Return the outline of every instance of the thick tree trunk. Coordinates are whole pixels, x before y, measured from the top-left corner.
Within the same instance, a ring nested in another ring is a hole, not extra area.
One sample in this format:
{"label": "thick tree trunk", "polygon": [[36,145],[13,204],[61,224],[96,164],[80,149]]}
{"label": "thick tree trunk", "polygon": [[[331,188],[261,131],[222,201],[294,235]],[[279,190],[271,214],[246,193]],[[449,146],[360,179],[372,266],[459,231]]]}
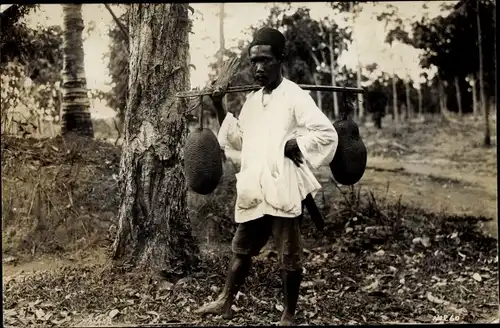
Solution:
{"label": "thick tree trunk", "polygon": [[182,164],[183,160],[182,148],[188,131],[184,112],[186,104],[174,96],[175,92],[189,89],[188,44],[188,33],[190,22],[188,18],[188,3],[171,4],[133,4],[130,9],[130,61],[129,94],[125,119],[125,138],[120,167],[121,195],[118,231],[114,245],[114,258],[130,260],[140,267],[147,267],[157,274],[172,275],[185,274],[197,261],[198,247],[192,235],[187,206],[187,188]]}
{"label": "thick tree trunk", "polygon": [[479,62],[479,79],[480,105],[484,112],[485,125],[484,136],[484,146],[491,146],[491,139],[489,121],[489,107],[486,103],[484,85],[483,67],[482,46],[482,42],[481,27],[479,11],[479,0],[476,0],[476,12],[477,24],[478,40]]}
{"label": "thick tree trunk", "polygon": [[[335,67],[334,50],[333,31],[329,31],[329,42],[330,62],[331,82],[332,86],[336,86],[336,72]],[[336,119],[340,117],[339,106],[338,102],[337,93],[333,91],[332,95],[333,95],[334,117]]]}
{"label": "thick tree trunk", "polygon": [[462,101],[460,89],[459,80],[457,76],[455,76],[454,81],[456,92],[457,103],[458,109],[458,113],[461,117],[463,113],[462,106]]}
{"label": "thick tree trunk", "polygon": [[63,74],[62,91],[63,95],[62,110],[62,126],[61,131],[63,135],[69,132],[75,132],[81,135],[93,137],[93,128],[89,109],[90,105],[88,96],[84,66],[84,55],[82,33],[84,25],[81,8],[82,4],[63,4],[64,27],[63,40]]}

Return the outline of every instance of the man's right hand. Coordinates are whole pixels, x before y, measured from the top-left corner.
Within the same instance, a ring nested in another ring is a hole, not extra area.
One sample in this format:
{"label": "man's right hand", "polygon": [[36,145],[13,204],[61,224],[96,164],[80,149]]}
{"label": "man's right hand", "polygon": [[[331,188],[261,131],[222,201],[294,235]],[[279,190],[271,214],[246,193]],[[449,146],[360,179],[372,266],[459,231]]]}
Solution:
{"label": "man's right hand", "polygon": [[217,117],[220,125],[221,125],[224,120],[226,115],[226,111],[223,106],[223,98],[225,94],[222,89],[222,88],[218,87],[217,89],[216,87],[210,97],[214,106]]}
{"label": "man's right hand", "polygon": [[217,87],[219,88],[215,88],[213,92],[210,96],[211,99],[214,105],[217,109],[217,105],[222,104],[224,95],[225,95],[222,89],[223,88]]}

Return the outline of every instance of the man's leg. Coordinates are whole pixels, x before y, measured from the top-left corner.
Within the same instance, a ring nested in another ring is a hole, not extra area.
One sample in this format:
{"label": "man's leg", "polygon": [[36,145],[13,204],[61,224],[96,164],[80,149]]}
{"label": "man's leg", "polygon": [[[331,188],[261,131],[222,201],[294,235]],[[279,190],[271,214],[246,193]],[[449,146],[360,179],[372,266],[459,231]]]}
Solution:
{"label": "man's leg", "polygon": [[302,239],[300,231],[300,226],[301,216],[295,218],[275,218],[273,229],[273,237],[275,240],[277,249],[280,259],[283,276],[284,310],[280,322],[281,325],[294,325],[295,314],[299,293],[300,284],[302,279]]}
{"label": "man's leg", "polygon": [[234,301],[236,295],[243,284],[249,272],[251,265],[251,257],[258,254],[267,242],[271,233],[272,222],[272,218],[268,217],[264,217],[259,219],[247,222],[239,225],[232,242],[232,246],[233,256],[229,266],[225,285],[221,293],[216,300],[202,307],[195,312],[199,314],[222,314],[223,318],[228,319],[232,317],[232,312],[231,307]]}

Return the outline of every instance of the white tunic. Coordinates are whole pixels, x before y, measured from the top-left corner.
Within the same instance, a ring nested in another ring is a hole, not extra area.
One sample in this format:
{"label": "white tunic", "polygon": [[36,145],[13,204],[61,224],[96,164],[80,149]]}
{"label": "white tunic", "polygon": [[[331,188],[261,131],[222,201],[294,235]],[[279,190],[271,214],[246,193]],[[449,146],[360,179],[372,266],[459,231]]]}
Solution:
{"label": "white tunic", "polygon": [[[330,163],[337,149],[338,139],[337,133],[329,119],[317,106],[309,94],[292,81],[284,78],[281,84],[268,95],[263,95],[262,89],[249,94],[242,108],[238,119],[228,112],[218,132],[218,141],[229,159],[236,160],[235,155],[241,159],[240,171],[236,175],[237,198],[235,208],[235,221],[241,223],[259,218],[266,214],[283,217],[295,217],[301,214],[301,201],[310,193],[314,194],[321,186],[308,167],[316,168]],[[299,168],[283,154],[285,145],[290,138],[296,138],[298,146],[306,161]]]}

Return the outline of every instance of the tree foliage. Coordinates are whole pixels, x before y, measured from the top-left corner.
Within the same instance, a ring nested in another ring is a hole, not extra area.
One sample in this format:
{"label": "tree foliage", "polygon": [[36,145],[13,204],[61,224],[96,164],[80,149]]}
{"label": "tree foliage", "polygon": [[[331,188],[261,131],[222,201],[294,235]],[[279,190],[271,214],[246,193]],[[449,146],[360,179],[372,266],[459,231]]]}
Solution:
{"label": "tree foliage", "polygon": [[[439,79],[446,82],[447,93],[454,94],[453,83],[455,76],[459,78],[461,89],[468,90],[466,78],[471,75],[476,75],[479,69],[479,62],[476,15],[476,0],[460,0],[452,9],[451,14],[444,16],[438,16],[432,19],[423,18],[412,24],[412,37],[398,27],[389,32],[388,40],[398,40],[424,51],[420,64],[424,68],[437,67]],[[494,48],[494,29],[493,24],[494,6],[491,0],[481,0],[479,10],[483,43],[483,52],[485,91],[488,96],[493,96],[495,89]],[[463,101],[468,105],[471,101],[469,92],[462,92]],[[456,107],[455,97],[450,97],[452,110]]]}
{"label": "tree foliage", "polygon": [[47,118],[59,116],[59,109],[60,73],[63,65],[62,50],[62,30],[60,26],[38,26],[34,28],[29,28],[22,19],[39,5],[13,5],[1,14],[0,45],[1,43],[0,60],[2,87],[1,100],[2,110],[6,111],[21,106],[28,108],[31,114],[38,114]]}
{"label": "tree foliage", "polygon": [[[287,14],[287,8],[281,8],[276,6],[271,8],[269,15],[261,24],[254,25],[249,28],[252,36],[262,27],[266,26],[276,28],[283,32],[286,40],[285,51],[284,73],[286,77],[299,84],[315,84],[314,74],[322,85],[330,85],[331,81],[330,64],[329,33],[333,33],[334,43],[334,59],[336,62],[342,51],[347,50],[352,36],[346,29],[342,29],[333,21],[327,18],[320,21],[315,20],[311,17],[309,8],[301,7],[291,14]],[[232,85],[245,85],[254,83],[251,73],[248,57],[248,48],[250,40],[240,42],[234,49],[227,49],[224,55],[228,58],[239,55],[241,60],[239,69],[232,80]],[[355,73],[345,68],[337,71],[336,80],[343,85],[350,86],[355,86]],[[238,113],[246,96],[242,93],[228,94],[228,109],[233,112]],[[331,93],[324,93],[322,96],[324,108],[333,109],[333,101]],[[210,65],[212,69],[211,78],[213,79],[217,73],[219,63],[215,61]],[[313,98],[316,98],[316,94],[312,93]]]}
{"label": "tree foliage", "polygon": [[[114,20],[108,33],[110,40],[109,49],[107,55],[109,58],[108,67],[112,82],[112,87],[110,92],[106,93],[105,98],[109,106],[117,111],[117,114],[120,121],[123,123],[127,100],[128,87],[129,67],[129,55],[128,51],[129,47],[128,43],[129,41],[127,37]],[[128,34],[128,10],[118,18],[120,19]]]}
{"label": "tree foliage", "polygon": [[25,35],[29,33],[29,29],[23,19],[26,16],[31,12],[37,9],[38,5],[33,4],[29,5],[19,5],[12,5],[6,10],[0,14],[0,65],[3,67],[16,58],[21,59],[25,55],[32,53],[33,48],[31,46],[30,40]]}

